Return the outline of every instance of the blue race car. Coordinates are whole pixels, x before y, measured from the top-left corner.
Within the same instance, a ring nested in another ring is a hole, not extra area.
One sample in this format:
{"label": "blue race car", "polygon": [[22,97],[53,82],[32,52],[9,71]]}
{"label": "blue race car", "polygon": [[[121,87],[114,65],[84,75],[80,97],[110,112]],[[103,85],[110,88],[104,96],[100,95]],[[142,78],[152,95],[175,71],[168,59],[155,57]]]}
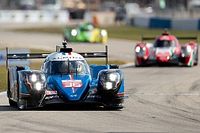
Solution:
{"label": "blue race car", "polygon": [[[102,106],[106,109],[119,109],[124,108],[122,104],[124,100],[124,81],[122,72],[117,65],[89,65],[85,59],[86,58],[106,58],[107,62],[107,45],[106,48],[106,52],[74,53],[71,48],[67,48],[65,41],[62,48],[61,48],[56,52],[50,54],[48,53],[32,53],[10,54],[7,52],[8,83],[7,95],[9,100],[10,106],[16,106],[20,109],[24,109],[42,107],[48,104],[66,103],[66,107],[69,104],[74,104],[91,103],[100,106]],[[12,59],[34,59],[37,58],[46,58],[40,70],[32,70],[27,66],[9,66],[8,60]]]}

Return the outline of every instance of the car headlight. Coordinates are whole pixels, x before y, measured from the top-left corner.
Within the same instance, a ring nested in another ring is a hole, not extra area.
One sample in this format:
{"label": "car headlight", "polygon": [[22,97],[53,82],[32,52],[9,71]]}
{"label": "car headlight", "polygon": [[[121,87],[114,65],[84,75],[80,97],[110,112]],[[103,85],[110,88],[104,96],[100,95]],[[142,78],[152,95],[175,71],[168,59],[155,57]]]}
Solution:
{"label": "car headlight", "polygon": [[113,87],[113,83],[111,82],[106,82],[105,84],[105,88],[108,90],[112,89]]}
{"label": "car headlight", "polygon": [[32,74],[31,76],[30,74],[30,78],[31,82],[35,82],[39,79],[38,78],[36,74]]}
{"label": "car headlight", "polygon": [[107,36],[107,31],[105,30],[101,30],[101,35],[103,36]]}
{"label": "car headlight", "polygon": [[42,81],[42,82],[46,80],[45,76],[46,75],[42,74],[33,73],[29,75],[29,81],[33,83],[37,82],[38,81]]}
{"label": "car headlight", "polygon": [[71,34],[72,36],[76,36],[77,34],[77,30],[76,29],[72,29]]}
{"label": "car headlight", "polygon": [[36,89],[34,90],[40,91],[43,87],[44,89],[46,79],[45,75],[42,73],[34,72],[30,72],[32,73],[28,73],[26,77],[27,77],[27,81],[26,79],[27,85],[32,89]]}
{"label": "car headlight", "polygon": [[141,48],[139,47],[141,46],[137,46],[135,49],[136,53],[139,53]]}
{"label": "car headlight", "polygon": [[120,78],[120,77],[119,73],[110,73],[108,76],[110,81],[115,82],[113,81],[117,81],[118,82]]}
{"label": "car headlight", "polygon": [[192,50],[191,45],[190,47],[188,44],[186,48],[188,53],[190,53]]}
{"label": "car headlight", "polygon": [[43,85],[41,82],[37,82],[34,84],[34,88],[39,91],[42,89]]}
{"label": "car headlight", "polygon": [[113,71],[108,71],[105,70],[101,71],[99,75],[100,81],[100,83],[103,89],[106,90],[113,90],[117,88],[118,88],[118,86],[122,78],[121,72],[120,70],[116,71],[117,70]]}

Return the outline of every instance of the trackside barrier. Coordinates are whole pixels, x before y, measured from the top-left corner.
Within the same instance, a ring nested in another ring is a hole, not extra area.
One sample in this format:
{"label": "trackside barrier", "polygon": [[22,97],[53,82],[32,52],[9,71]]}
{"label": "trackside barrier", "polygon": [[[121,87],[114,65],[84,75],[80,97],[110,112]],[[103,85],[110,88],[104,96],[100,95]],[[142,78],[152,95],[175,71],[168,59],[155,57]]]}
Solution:
{"label": "trackside barrier", "polygon": [[189,19],[177,19],[172,21],[172,27],[173,25],[172,29],[176,29],[187,30],[198,30],[198,20],[196,19],[197,20],[193,19],[191,20]]}
{"label": "trackside barrier", "polygon": [[133,19],[134,22],[133,23],[138,26],[143,27],[148,27],[149,25],[149,21],[150,19],[146,17],[135,17],[137,18]]}
{"label": "trackside barrier", "polygon": [[171,20],[166,18],[158,18],[154,17],[156,18],[150,18],[149,23],[149,27],[152,28],[171,28]]}
{"label": "trackside barrier", "polygon": [[69,22],[69,12],[65,10],[57,11],[38,10],[31,10],[27,11],[17,10],[0,10],[0,23],[37,23],[39,22],[46,23],[50,22],[65,23]]}
{"label": "trackside barrier", "polygon": [[135,17],[130,20],[129,24],[133,26],[139,27],[154,28],[166,28],[171,29],[188,30],[200,30],[200,19],[189,19],[191,18],[185,19],[186,18],[182,19],[178,18],[179,19],[162,18],[158,17],[143,17],[139,16],[141,17]]}

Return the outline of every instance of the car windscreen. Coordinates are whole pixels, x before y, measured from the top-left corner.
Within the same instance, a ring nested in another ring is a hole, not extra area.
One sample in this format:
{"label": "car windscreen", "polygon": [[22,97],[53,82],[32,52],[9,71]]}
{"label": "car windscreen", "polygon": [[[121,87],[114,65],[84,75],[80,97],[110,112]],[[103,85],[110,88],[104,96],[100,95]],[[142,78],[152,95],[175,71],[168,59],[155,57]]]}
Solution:
{"label": "car windscreen", "polygon": [[175,46],[175,42],[170,40],[159,40],[159,39],[154,43],[154,47],[174,47]]}
{"label": "car windscreen", "polygon": [[80,31],[90,31],[94,28],[92,24],[84,24],[80,26]]}
{"label": "car windscreen", "polygon": [[74,61],[51,61],[46,64],[48,65],[45,65],[45,70],[46,68],[45,72],[46,71],[50,74],[70,74],[74,73],[79,74],[88,74],[89,72],[89,68],[87,63],[85,62],[87,61],[81,60],[78,60]]}

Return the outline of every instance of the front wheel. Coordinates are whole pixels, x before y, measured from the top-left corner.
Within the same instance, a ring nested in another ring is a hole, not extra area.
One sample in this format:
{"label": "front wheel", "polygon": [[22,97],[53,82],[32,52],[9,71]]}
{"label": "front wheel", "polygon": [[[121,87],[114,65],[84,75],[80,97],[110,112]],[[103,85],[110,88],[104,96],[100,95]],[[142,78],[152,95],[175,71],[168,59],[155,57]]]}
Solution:
{"label": "front wheel", "polygon": [[115,106],[104,106],[104,109],[107,110],[122,110],[123,108],[123,106],[122,105],[119,105]]}
{"label": "front wheel", "polygon": [[138,64],[140,63],[136,60],[138,59],[135,59],[135,67],[142,67],[144,65],[142,64]]}
{"label": "front wheel", "polygon": [[10,99],[9,100],[9,105],[12,107],[16,107],[17,103]]}
{"label": "front wheel", "polygon": [[198,48],[197,46],[197,51],[195,55],[195,63],[194,64],[195,66],[198,65]]}
{"label": "front wheel", "polygon": [[27,108],[27,100],[21,99],[19,99],[17,103],[17,105],[18,109],[22,110],[26,110]]}

